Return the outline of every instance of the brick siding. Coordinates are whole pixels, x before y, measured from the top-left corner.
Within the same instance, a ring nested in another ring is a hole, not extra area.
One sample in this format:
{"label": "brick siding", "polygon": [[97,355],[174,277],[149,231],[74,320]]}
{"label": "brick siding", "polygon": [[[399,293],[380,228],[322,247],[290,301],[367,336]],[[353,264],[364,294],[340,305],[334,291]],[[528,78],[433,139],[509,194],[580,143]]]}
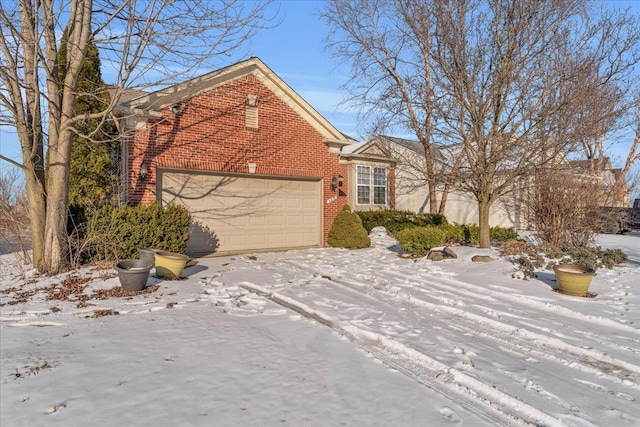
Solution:
{"label": "brick siding", "polygon": [[[128,198],[131,204],[149,204],[157,201],[157,168],[167,168],[238,173],[248,173],[248,163],[257,163],[256,175],[323,179],[323,242],[326,243],[328,232],[336,216],[347,201],[346,194],[331,191],[329,185],[333,176],[341,176],[347,179],[347,166],[339,163],[339,155],[330,154],[320,133],[252,75],[248,75],[179,103],[179,111],[176,115],[168,108],[162,111],[163,118],[147,122],[146,130],[136,130],[128,149],[128,170],[132,171],[129,179]],[[245,107],[247,103],[247,95],[257,95],[258,117],[258,128],[245,128]],[[140,178],[139,173],[141,163],[147,164],[149,171],[144,179]],[[327,203],[336,194],[338,199]]]}

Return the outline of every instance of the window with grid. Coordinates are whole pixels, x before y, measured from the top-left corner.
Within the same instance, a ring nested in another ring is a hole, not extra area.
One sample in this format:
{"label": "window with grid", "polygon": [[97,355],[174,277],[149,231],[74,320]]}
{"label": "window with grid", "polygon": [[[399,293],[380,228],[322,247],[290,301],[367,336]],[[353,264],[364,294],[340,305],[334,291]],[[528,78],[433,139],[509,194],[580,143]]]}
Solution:
{"label": "window with grid", "polygon": [[373,168],[373,186],[374,204],[386,204],[387,201],[386,198],[387,193],[386,192],[387,187],[386,170],[385,168]]}
{"label": "window with grid", "polygon": [[386,168],[382,168],[358,165],[357,168],[357,204],[366,205],[370,204],[383,205],[387,203],[387,173]]}

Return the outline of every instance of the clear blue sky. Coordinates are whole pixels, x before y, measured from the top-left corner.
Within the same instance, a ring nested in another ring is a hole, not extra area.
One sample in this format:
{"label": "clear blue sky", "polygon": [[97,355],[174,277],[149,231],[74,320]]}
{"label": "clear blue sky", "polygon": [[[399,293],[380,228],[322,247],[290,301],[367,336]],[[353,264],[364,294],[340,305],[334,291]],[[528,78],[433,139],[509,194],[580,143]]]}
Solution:
{"label": "clear blue sky", "polygon": [[[341,131],[354,137],[358,137],[366,130],[358,128],[356,114],[337,104],[347,96],[339,87],[348,79],[349,68],[331,57],[324,49],[323,39],[326,33],[325,23],[317,15],[323,3],[319,0],[286,0],[277,2],[272,7],[279,8],[282,22],[279,26],[259,32],[239,54],[220,66],[228,65],[246,57],[239,55],[257,56],[321,114]],[[20,149],[14,130],[3,126],[0,130],[0,153],[17,160],[21,159]],[[640,10],[640,1],[612,0],[602,3],[622,7],[631,6]],[[7,168],[7,163],[0,160],[0,175]],[[619,151],[614,150],[614,159]]]}
{"label": "clear blue sky", "polygon": [[[281,24],[274,28],[261,31],[235,56],[219,65],[225,66],[250,56],[257,56],[321,114],[340,130],[350,135],[357,135],[355,114],[338,109],[337,104],[345,97],[338,87],[347,77],[348,69],[343,66],[341,70],[323,49],[323,38],[325,34],[325,27],[316,13],[322,5],[321,1],[304,1],[282,1],[272,5],[273,10],[280,9]],[[20,147],[14,129],[7,127],[0,127],[0,153],[21,162]],[[0,160],[0,175],[8,167],[7,163]]]}

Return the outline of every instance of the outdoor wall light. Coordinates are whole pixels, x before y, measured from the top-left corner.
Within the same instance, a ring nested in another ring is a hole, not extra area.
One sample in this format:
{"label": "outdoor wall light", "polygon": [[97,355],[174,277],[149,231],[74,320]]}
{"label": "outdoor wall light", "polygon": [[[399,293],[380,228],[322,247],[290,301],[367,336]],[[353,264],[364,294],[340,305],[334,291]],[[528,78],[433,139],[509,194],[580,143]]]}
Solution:
{"label": "outdoor wall light", "polygon": [[176,104],[171,107],[172,114],[178,114],[180,111],[180,105],[178,104]]}
{"label": "outdoor wall light", "polygon": [[148,166],[144,163],[142,163],[140,167],[139,174],[140,178],[144,179],[147,175],[149,171],[148,168]]}
{"label": "outdoor wall light", "polygon": [[338,184],[338,180],[336,176],[334,175],[332,178],[330,185],[330,187],[331,191],[335,191],[337,188]]}

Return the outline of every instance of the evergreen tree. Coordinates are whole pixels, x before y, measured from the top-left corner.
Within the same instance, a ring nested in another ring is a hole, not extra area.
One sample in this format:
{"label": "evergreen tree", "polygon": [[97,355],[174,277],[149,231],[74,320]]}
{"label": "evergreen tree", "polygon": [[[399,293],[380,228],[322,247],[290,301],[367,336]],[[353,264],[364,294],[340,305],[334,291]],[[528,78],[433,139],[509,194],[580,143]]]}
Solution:
{"label": "evergreen tree", "polygon": [[[69,177],[69,205],[79,207],[98,206],[117,199],[117,171],[115,163],[119,146],[116,139],[117,133],[113,122],[89,118],[77,123],[75,127],[78,132],[73,138],[71,146],[71,157]],[[110,98],[101,76],[100,61],[98,49],[92,41],[89,45],[84,63],[79,76],[78,89],[79,94],[76,106],[76,114],[80,115],[103,112],[109,104]],[[58,55],[59,61],[58,74],[62,82],[64,78],[67,48],[67,30],[64,31]]]}

